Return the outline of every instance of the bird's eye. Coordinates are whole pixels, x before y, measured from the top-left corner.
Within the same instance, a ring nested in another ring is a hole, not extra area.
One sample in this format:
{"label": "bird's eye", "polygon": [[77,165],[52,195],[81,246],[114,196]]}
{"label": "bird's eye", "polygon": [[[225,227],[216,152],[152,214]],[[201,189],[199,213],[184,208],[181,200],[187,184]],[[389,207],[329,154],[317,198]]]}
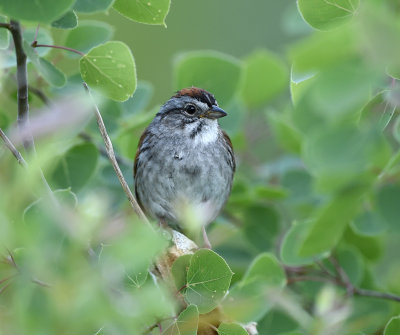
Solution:
{"label": "bird's eye", "polygon": [[194,105],[190,104],[188,104],[185,108],[185,112],[190,115],[194,115],[196,111],[196,107]]}

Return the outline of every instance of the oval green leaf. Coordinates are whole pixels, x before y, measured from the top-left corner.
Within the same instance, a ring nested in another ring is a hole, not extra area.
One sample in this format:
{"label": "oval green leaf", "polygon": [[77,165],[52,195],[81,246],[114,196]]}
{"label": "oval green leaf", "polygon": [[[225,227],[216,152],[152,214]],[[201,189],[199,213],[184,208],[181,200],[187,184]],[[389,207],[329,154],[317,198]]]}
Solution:
{"label": "oval green leaf", "polygon": [[164,335],[195,335],[197,334],[199,319],[199,312],[197,306],[193,305],[189,305],[184,311],[182,311],[177,320],[171,325],[167,328],[165,332],[161,333]]}
{"label": "oval green leaf", "polygon": [[221,323],[219,327],[218,328],[218,334],[221,335],[248,335],[247,331],[241,326],[239,324],[233,323]]}
{"label": "oval green leaf", "polygon": [[232,57],[224,54],[212,51],[200,51],[198,52],[191,52],[183,54],[176,60],[174,71],[176,89],[181,89],[187,87],[195,86],[205,89],[214,95],[218,102],[222,105],[228,104],[232,99],[238,90],[241,77],[241,63]]}
{"label": "oval green leaf", "polygon": [[109,9],[113,2],[113,0],[77,0],[74,6],[74,10],[85,13],[90,13],[102,11],[107,11],[105,10]]}
{"label": "oval green leaf", "polygon": [[71,187],[73,191],[77,191],[85,185],[93,174],[97,165],[98,155],[98,151],[95,145],[91,143],[84,143],[75,146],[68,150],[62,157],[54,169],[52,179],[57,186],[63,188]]}
{"label": "oval green leaf", "polygon": [[[113,32],[113,28],[109,24],[97,21],[82,21],[77,28],[69,32],[66,38],[65,45],[67,47],[86,53],[92,48],[109,40],[112,36]],[[74,55],[73,53],[68,55]]]}
{"label": "oval green leaf", "polygon": [[128,46],[121,42],[115,41],[111,41],[94,48],[86,55],[80,59],[80,72],[83,79],[90,87],[98,90],[111,99],[118,101],[125,101],[134,93],[136,86],[136,70],[133,56]]}
{"label": "oval green leaf", "polygon": [[314,263],[316,259],[323,258],[324,254],[309,256],[311,257],[304,257],[299,255],[299,249],[307,234],[312,224],[312,221],[307,221],[303,222],[295,222],[286,234],[284,238],[282,243],[280,252],[283,263],[290,266],[301,266],[310,264]]}
{"label": "oval green leaf", "polygon": [[208,313],[216,307],[225,295],[229,287],[233,273],[224,259],[213,251],[206,249],[201,249],[195,253],[192,257],[187,274],[187,279],[185,293],[185,300],[190,304],[198,305],[197,306],[201,314]]}
{"label": "oval green leaf", "polygon": [[224,313],[234,320],[244,323],[254,321],[258,321],[269,311],[272,306],[268,298],[269,293],[279,291],[285,286],[286,282],[285,274],[277,259],[270,253],[262,253],[252,262],[242,280],[233,287],[222,304]]}
{"label": "oval green leaf", "polygon": [[52,22],[51,25],[52,27],[62,29],[71,29],[75,28],[78,24],[78,18],[74,11],[69,11],[62,16],[62,17],[57,20]]}
{"label": "oval green leaf", "polygon": [[165,19],[169,11],[170,5],[170,0],[138,0],[134,1],[128,0],[116,0],[113,6],[119,13],[132,20],[138,22],[147,24],[158,25],[162,25],[166,26]]}
{"label": "oval green leaf", "polygon": [[384,335],[396,335],[400,334],[400,316],[395,316],[397,317],[392,317],[388,323],[386,325],[384,331]]}
{"label": "oval green leaf", "polygon": [[0,0],[0,11],[4,14],[16,20],[22,20],[33,21],[43,23],[50,23],[55,20],[59,18],[71,8],[75,0],[37,0],[33,1],[19,0]]}
{"label": "oval green leaf", "polygon": [[321,30],[327,30],[332,29],[350,20],[355,14],[359,5],[360,0],[297,0],[298,8],[302,16],[307,23],[314,28]]}
{"label": "oval green leaf", "polygon": [[240,94],[243,100],[246,105],[253,108],[261,106],[273,98],[289,85],[289,78],[287,66],[279,57],[266,50],[260,50],[253,53],[244,60],[243,81]]}

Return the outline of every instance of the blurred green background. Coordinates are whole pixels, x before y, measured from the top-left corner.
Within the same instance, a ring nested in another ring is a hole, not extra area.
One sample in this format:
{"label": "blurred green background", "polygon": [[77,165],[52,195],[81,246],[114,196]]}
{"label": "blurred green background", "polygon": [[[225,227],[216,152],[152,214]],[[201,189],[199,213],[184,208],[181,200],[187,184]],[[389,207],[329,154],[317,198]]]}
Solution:
{"label": "blurred green background", "polygon": [[133,22],[123,17],[111,8],[108,14],[86,16],[90,19],[100,19],[110,23],[115,27],[114,39],[123,41],[131,47],[137,66],[138,79],[152,82],[155,89],[153,102],[162,102],[171,96],[174,90],[172,76],[172,65],[177,54],[188,51],[197,50],[215,50],[226,53],[238,58],[245,56],[257,48],[267,48],[278,53],[284,54],[288,43],[303,33],[311,30],[301,18],[297,10],[295,1],[291,0],[268,1],[260,0],[254,1],[206,0],[202,1],[186,0],[174,0],[171,4],[170,11],[166,19],[167,29],[162,26],[151,26]]}

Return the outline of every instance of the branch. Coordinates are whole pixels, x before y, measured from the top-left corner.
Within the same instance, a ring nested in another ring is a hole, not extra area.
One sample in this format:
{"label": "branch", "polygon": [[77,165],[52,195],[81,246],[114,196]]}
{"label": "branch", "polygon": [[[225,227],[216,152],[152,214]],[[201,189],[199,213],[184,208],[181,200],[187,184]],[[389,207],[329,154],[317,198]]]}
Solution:
{"label": "branch", "polygon": [[[400,302],[400,296],[394,294],[359,288],[353,285],[350,280],[347,274],[341,266],[338,261],[333,255],[329,259],[334,267],[336,272],[334,275],[331,271],[324,266],[323,269],[326,271],[322,271],[320,275],[316,276],[307,274],[288,271],[286,272],[293,275],[288,277],[287,282],[288,285],[303,281],[313,281],[330,283],[341,287],[345,288],[348,296],[354,296],[354,295],[381,299],[393,301]],[[318,264],[319,265],[323,263]]]}
{"label": "branch", "polygon": [[105,148],[107,152],[108,156],[124,191],[133,209],[139,218],[152,228],[150,224],[142,210],[138,204],[131,191],[120,169],[114,153],[113,146],[106,129],[101,115],[99,110],[94,100],[86,83],[82,83],[85,89],[89,95],[92,101],[95,108],[94,112],[96,117],[100,132],[105,144]]}
{"label": "branch", "polygon": [[25,167],[27,167],[27,163],[26,162],[20,153],[6,135],[0,127],[0,136],[3,140],[6,146],[11,152],[17,160],[19,164]]}
{"label": "branch", "polygon": [[[15,48],[17,65],[17,83],[18,89],[17,93],[18,103],[18,119],[17,117],[18,126],[20,130],[27,125],[29,118],[28,90],[27,67],[27,57],[23,49],[22,42],[23,41],[19,22],[11,20],[9,25],[9,29],[13,38]],[[24,146],[27,151],[34,146],[32,136],[28,136],[28,138],[24,137],[23,142]]]}

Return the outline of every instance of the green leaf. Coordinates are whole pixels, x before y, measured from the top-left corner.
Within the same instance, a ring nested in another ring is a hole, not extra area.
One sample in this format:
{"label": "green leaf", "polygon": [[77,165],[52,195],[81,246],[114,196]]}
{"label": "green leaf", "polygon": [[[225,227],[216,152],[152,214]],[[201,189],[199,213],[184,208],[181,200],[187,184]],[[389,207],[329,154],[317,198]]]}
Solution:
{"label": "green leaf", "polygon": [[170,5],[170,0],[138,0],[134,1],[126,0],[116,0],[113,6],[113,8],[126,17],[134,21],[147,24],[158,25],[162,25],[166,26],[165,19],[169,11]]}
{"label": "green leaf", "polygon": [[300,255],[299,251],[313,223],[313,222],[309,220],[302,222],[294,222],[290,229],[285,235],[284,239],[283,239],[280,252],[283,263],[290,266],[300,266],[312,264],[315,260],[323,258],[327,254],[323,253],[306,257]]}
{"label": "green leaf", "polygon": [[78,11],[76,12],[90,13],[102,11],[105,11],[110,8],[114,0],[77,0],[74,6],[74,10]]}
{"label": "green leaf", "polygon": [[331,1],[323,0],[297,0],[298,8],[302,16],[306,22],[316,29],[327,30],[334,28],[348,21],[355,15],[359,5],[359,0],[329,0]]}
{"label": "green leaf", "polygon": [[285,115],[277,113],[268,113],[268,117],[271,126],[277,138],[282,146],[287,150],[294,153],[298,154],[301,152],[302,138],[301,134],[291,123]]}
{"label": "green leaf", "polygon": [[113,28],[108,24],[103,22],[95,21],[81,21],[78,27],[70,31],[66,37],[65,46],[86,53],[92,48],[109,40],[112,36],[113,32]]}
{"label": "green leaf", "polygon": [[376,174],[374,170],[383,168],[390,157],[389,147],[380,132],[375,129],[361,129],[351,125],[339,125],[332,127],[322,127],[309,136],[304,144],[303,157],[306,164],[316,178],[318,189],[331,192],[340,190],[355,183],[369,183],[376,178]]}
{"label": "green leaf", "polygon": [[35,67],[38,71],[49,84],[56,87],[60,87],[64,86],[66,82],[66,78],[64,74],[57,68],[51,63],[45,59],[39,57],[34,49],[24,40],[23,47],[25,52]]}
{"label": "green leaf", "polygon": [[75,28],[78,24],[78,18],[74,11],[71,10],[66,13],[60,18],[58,20],[51,22],[51,26],[55,28],[66,29],[71,29]]}
{"label": "green leaf", "polygon": [[400,199],[400,186],[396,184],[390,185],[386,185],[379,189],[376,195],[377,208],[378,212],[388,225],[390,230],[393,230],[399,232],[400,230],[399,220],[400,216],[400,208],[398,200]]}
{"label": "green leaf", "polygon": [[386,222],[376,212],[372,211],[366,211],[361,214],[355,218],[355,219],[351,224],[354,230],[358,233],[362,235],[369,236],[374,236],[382,234],[387,228]]}
{"label": "green leaf", "polygon": [[320,209],[317,212],[315,216],[316,218],[311,227],[299,251],[300,256],[314,256],[324,252],[328,252],[337,244],[350,220],[352,220],[358,211],[361,204],[361,198],[367,190],[365,186],[358,186],[354,185],[349,189],[347,189],[333,197],[333,199]]}
{"label": "green leaf", "polygon": [[192,257],[187,274],[187,280],[185,294],[185,300],[190,304],[198,305],[197,306],[201,314],[208,313],[216,307],[225,295],[229,287],[231,280],[233,274],[225,260],[213,251],[206,249],[201,249],[195,253]]}
{"label": "green leaf", "polygon": [[233,98],[238,89],[241,76],[241,63],[230,56],[220,53],[212,51],[197,51],[183,54],[177,59],[174,70],[175,80],[175,88],[178,89],[194,86],[202,88],[212,93],[221,105],[227,105]]}
{"label": "green leaf", "polygon": [[50,23],[60,17],[69,10],[72,6],[75,0],[37,0],[33,1],[19,0],[0,0],[0,12],[16,20],[22,20],[33,21],[43,23]]}
{"label": "green leaf", "polygon": [[192,254],[185,254],[187,255],[183,255],[176,259],[172,265],[171,269],[171,273],[174,279],[174,282],[177,290],[179,290],[186,285],[187,278],[187,274],[190,264],[192,258]]}
{"label": "green leaf", "polygon": [[347,275],[352,284],[356,286],[360,285],[364,275],[364,261],[361,254],[355,247],[351,246],[347,246],[340,249],[337,253],[338,262],[341,266]]}
{"label": "green leaf", "polygon": [[197,306],[193,305],[189,305],[184,311],[182,311],[178,318],[171,326],[167,328],[165,332],[161,333],[164,335],[196,335],[198,327],[199,319],[199,312]]}
{"label": "green leaf", "polygon": [[262,206],[254,204],[246,207],[244,210],[244,233],[251,245],[255,247],[259,251],[266,251],[272,248],[274,243],[273,243],[279,230],[279,226],[280,218],[278,212],[271,206]]}
{"label": "green leaf", "polygon": [[[10,39],[10,37],[8,29],[1,28],[0,31],[0,49],[7,49],[9,45]],[[0,16],[0,23],[6,23],[7,21],[6,17],[1,15]]]}
{"label": "green leaf", "polygon": [[242,280],[233,287],[222,304],[224,313],[234,320],[244,323],[255,321],[259,321],[268,311],[272,306],[268,297],[269,293],[279,291],[285,286],[286,282],[285,274],[281,266],[275,257],[269,253],[261,254],[252,262]]}
{"label": "green leaf", "polygon": [[94,48],[86,55],[80,59],[80,72],[83,79],[89,86],[100,91],[109,98],[118,101],[125,101],[134,93],[136,86],[136,70],[133,56],[128,46],[121,42],[115,41],[111,41]]}
{"label": "green leaf", "polygon": [[77,191],[85,185],[93,174],[97,165],[98,151],[95,145],[91,143],[83,143],[70,148],[61,158],[54,170],[52,178],[57,186],[64,188],[71,187],[73,191]]}
{"label": "green leaf", "polygon": [[218,334],[221,335],[248,335],[247,331],[242,327],[238,324],[234,323],[221,323],[219,327],[218,328]]}
{"label": "green leaf", "polygon": [[[50,31],[44,28],[40,28],[37,35],[37,40],[38,44],[40,44],[53,45],[54,43],[53,39],[51,35]],[[23,31],[23,38],[27,41],[29,45],[31,45],[35,38],[36,32],[36,28],[28,28]],[[52,48],[48,48],[44,47],[43,48],[39,48],[35,49],[37,54],[41,57],[43,57],[49,53],[51,49]]]}
{"label": "green leaf", "polygon": [[279,57],[266,50],[260,50],[254,52],[244,60],[243,81],[240,94],[244,102],[247,106],[252,108],[261,106],[273,98],[288,86],[288,79],[289,79],[287,66]]}
{"label": "green leaf", "polygon": [[248,269],[242,280],[240,285],[244,286],[253,284],[258,282],[268,286],[277,287],[284,287],[286,283],[286,279],[284,271],[282,267],[274,255],[270,253],[263,253],[256,257],[251,264]]}
{"label": "green leaf", "polygon": [[396,335],[400,334],[400,316],[395,316],[397,317],[392,317],[386,325],[384,331],[384,335]]}

